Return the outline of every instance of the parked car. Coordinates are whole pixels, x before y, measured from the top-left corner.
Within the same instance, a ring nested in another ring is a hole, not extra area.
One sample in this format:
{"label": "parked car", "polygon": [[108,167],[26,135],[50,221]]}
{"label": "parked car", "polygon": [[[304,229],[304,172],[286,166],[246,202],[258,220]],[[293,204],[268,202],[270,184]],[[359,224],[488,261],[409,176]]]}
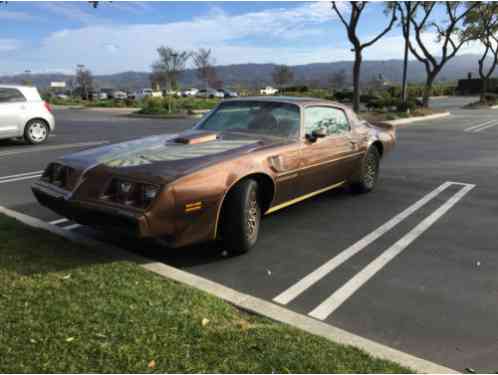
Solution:
{"label": "parked car", "polygon": [[277,93],[278,93],[278,89],[274,88],[270,86],[266,86],[265,88],[260,90],[260,94],[263,95],[273,95]]}
{"label": "parked car", "polygon": [[190,88],[190,89],[183,91],[182,94],[183,97],[192,97],[196,96],[199,91],[197,88]]}
{"label": "parked car", "polygon": [[128,94],[126,92],[120,91],[114,91],[113,94],[113,99],[120,100],[126,100],[128,98]]}
{"label": "parked car", "polygon": [[99,92],[97,96],[98,99],[101,100],[107,100],[109,98],[107,93],[105,92]]}
{"label": "parked car", "polygon": [[36,87],[15,85],[0,85],[0,139],[23,137],[27,143],[34,144],[39,144],[45,142],[48,138],[50,132],[54,130],[55,126],[55,122],[50,105],[42,99]]}
{"label": "parked car", "polygon": [[225,97],[224,93],[217,90],[211,89],[202,89],[197,92],[196,97],[205,98],[223,98]]}
{"label": "parked car", "polygon": [[359,120],[352,110],[338,103],[313,98],[255,97],[223,101],[191,130],[176,134],[165,134],[97,148],[62,157],[48,165],[39,181],[31,188],[40,203],[61,215],[81,224],[117,231],[141,237],[156,238],[171,247],[178,247],[211,240],[222,240],[224,250],[243,254],[255,245],[259,235],[262,216],[269,214],[312,196],[347,184],[359,192],[370,192],[377,184],[380,159],[394,147],[396,130],[390,125],[380,123],[376,125]]}
{"label": "parked car", "polygon": [[222,92],[225,98],[234,98],[239,96],[239,94],[237,92],[225,89],[218,90],[221,94]]}
{"label": "parked car", "polygon": [[55,97],[59,99],[65,100],[69,99],[69,96],[65,94],[59,93],[60,94],[56,94]]}
{"label": "parked car", "polygon": [[146,88],[146,89],[139,90],[132,94],[131,98],[135,99],[136,100],[142,100],[148,97],[161,97],[163,96],[161,91],[155,91],[150,88]]}

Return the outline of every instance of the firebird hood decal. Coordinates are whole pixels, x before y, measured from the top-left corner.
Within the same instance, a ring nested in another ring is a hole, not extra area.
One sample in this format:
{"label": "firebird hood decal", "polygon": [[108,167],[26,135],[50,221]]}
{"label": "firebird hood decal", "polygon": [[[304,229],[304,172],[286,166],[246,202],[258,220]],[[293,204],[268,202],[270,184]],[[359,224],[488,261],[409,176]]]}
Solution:
{"label": "firebird hood decal", "polygon": [[98,165],[104,165],[113,168],[118,168],[131,167],[154,164],[156,162],[161,162],[176,161],[206,157],[251,145],[257,145],[260,140],[254,139],[218,139],[203,143],[197,144],[185,144],[174,142],[178,135],[170,135],[154,136],[117,144],[100,147],[76,153],[63,157],[62,161],[71,165],[79,165],[85,169],[94,167]]}
{"label": "firebird hood decal", "polygon": [[135,151],[118,158],[113,157],[107,158],[105,157],[100,161],[107,166],[112,167],[127,167],[151,164],[160,161],[171,161],[189,159],[207,156],[227,151],[256,143],[254,140],[217,140],[200,144],[187,144],[169,143],[151,147],[144,150]]}

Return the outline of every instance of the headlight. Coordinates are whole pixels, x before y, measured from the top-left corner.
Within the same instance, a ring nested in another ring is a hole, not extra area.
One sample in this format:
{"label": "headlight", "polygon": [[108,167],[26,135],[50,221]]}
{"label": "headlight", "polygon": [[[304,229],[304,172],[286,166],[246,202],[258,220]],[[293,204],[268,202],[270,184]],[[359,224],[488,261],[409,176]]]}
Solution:
{"label": "headlight", "polygon": [[159,188],[155,186],[149,185],[143,185],[143,196],[144,200],[149,200],[149,201],[153,200],[156,196],[159,190]]}
{"label": "headlight", "polygon": [[155,185],[113,179],[102,198],[103,199],[122,204],[128,205],[137,208],[146,209],[158,194],[160,187]]}
{"label": "headlight", "polygon": [[57,163],[51,163],[44,172],[42,176],[42,180],[50,183],[65,189],[69,190],[73,189],[77,181],[78,177],[73,168]]}
{"label": "headlight", "polygon": [[131,191],[133,187],[133,184],[128,182],[123,182],[119,183],[119,188],[120,192],[127,194],[129,194]]}

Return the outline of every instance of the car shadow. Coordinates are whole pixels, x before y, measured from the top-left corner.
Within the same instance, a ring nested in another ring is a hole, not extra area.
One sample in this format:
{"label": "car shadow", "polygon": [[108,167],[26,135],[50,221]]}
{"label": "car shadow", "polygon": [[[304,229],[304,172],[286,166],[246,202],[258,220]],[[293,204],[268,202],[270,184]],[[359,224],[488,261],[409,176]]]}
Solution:
{"label": "car shadow", "polygon": [[[257,251],[258,247],[246,255],[237,255],[231,254],[224,250],[222,244],[214,241],[176,249],[171,248],[152,240],[146,240],[125,236],[105,230],[97,230],[84,226],[78,228],[73,232],[83,237],[98,240],[102,244],[98,246],[77,246],[65,239],[57,239],[47,247],[47,233],[41,230],[35,230],[30,234],[30,228],[21,228],[14,236],[23,238],[26,243],[26,250],[22,250],[22,255],[26,260],[25,264],[16,266],[13,271],[25,275],[36,273],[55,272],[66,272],[71,269],[97,264],[102,264],[121,260],[146,263],[148,259],[152,262],[160,262],[181,269],[186,269],[198,266],[203,266],[215,263],[222,267],[225,262],[229,263],[245,261],[250,256],[256,259],[267,256],[266,251]],[[319,195],[276,213],[264,217],[261,238],[257,246],[270,247],[275,238],[284,238],[292,232],[293,228],[310,225],[322,215],[324,209],[337,200],[345,200],[352,195],[345,187]],[[13,210],[35,216],[41,209],[36,203],[14,206]],[[106,244],[124,250],[118,257],[111,251],[106,251]],[[44,242],[41,246],[37,247],[37,241]],[[39,258],[39,267],[35,264]],[[137,259],[136,255],[142,257]]]}
{"label": "car shadow", "polygon": [[[107,231],[101,231],[86,227],[79,230],[83,234],[141,256],[154,261],[163,263],[178,268],[183,269],[215,263],[230,262],[235,259],[249,255],[232,254],[226,251],[220,241],[213,241],[180,248],[172,248],[153,240],[138,239]],[[335,201],[352,198],[352,192],[347,188],[340,188],[317,196],[270,215],[264,217],[262,223],[263,228],[259,244],[264,244],[280,233],[283,238],[296,227],[301,227],[309,225],[315,220],[314,216],[321,216],[320,210]],[[270,237],[267,241],[266,236]]]}

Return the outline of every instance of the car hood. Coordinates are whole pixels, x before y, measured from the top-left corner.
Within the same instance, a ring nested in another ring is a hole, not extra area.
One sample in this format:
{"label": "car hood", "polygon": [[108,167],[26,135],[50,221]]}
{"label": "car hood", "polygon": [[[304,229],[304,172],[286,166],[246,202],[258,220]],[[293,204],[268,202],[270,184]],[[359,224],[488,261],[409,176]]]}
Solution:
{"label": "car hood", "polygon": [[111,169],[118,174],[170,179],[179,177],[210,165],[260,150],[266,147],[287,144],[289,140],[236,133],[221,133],[193,130],[177,134],[153,136],[116,144],[109,145],[91,149],[65,156],[59,160],[62,164],[70,166],[82,172],[95,168]]}

